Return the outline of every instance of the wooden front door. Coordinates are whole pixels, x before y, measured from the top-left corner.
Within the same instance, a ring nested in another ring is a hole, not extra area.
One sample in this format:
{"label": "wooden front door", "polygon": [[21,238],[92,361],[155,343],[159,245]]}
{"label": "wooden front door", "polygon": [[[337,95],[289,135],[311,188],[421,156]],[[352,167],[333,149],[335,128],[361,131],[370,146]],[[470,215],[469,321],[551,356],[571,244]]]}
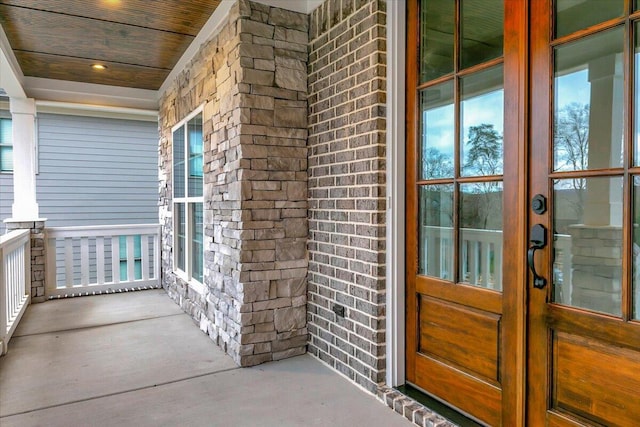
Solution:
{"label": "wooden front door", "polygon": [[640,0],[409,0],[408,4],[407,83],[407,307],[407,382],[487,425],[570,426],[583,425],[636,426],[640,421],[640,95]]}
{"label": "wooden front door", "polygon": [[[640,25],[636,2],[621,0],[593,1],[537,0],[532,2],[531,77],[531,119],[530,198],[536,200],[530,211],[530,232],[547,241],[532,245],[530,256],[540,278],[531,277],[529,283],[528,426],[573,426],[580,425],[633,426],[640,424],[640,258],[640,145],[638,123],[638,78],[640,74]],[[547,210],[542,209],[546,198]]]}
{"label": "wooden front door", "polygon": [[501,0],[466,1],[440,0],[411,0],[408,5],[407,177],[407,379],[409,383],[487,424],[500,425],[502,421],[506,348],[514,344],[504,340],[504,332],[515,325],[503,309],[507,288],[515,289],[512,272],[505,275],[505,261],[515,250],[518,240],[505,241],[504,232],[511,226],[506,219],[510,214],[505,208],[505,194],[511,199],[517,186],[506,182],[505,177],[517,170],[517,165],[504,161],[516,145],[506,122],[505,105],[518,96],[506,77],[514,65],[505,55],[505,2]]}

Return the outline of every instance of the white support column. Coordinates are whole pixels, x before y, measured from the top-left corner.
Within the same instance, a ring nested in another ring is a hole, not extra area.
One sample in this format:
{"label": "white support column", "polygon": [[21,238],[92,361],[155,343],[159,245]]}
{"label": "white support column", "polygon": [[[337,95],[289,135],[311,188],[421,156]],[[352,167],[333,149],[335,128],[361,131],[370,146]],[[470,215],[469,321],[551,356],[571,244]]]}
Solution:
{"label": "white support column", "polygon": [[7,221],[16,222],[39,221],[39,209],[36,199],[35,143],[36,133],[35,124],[36,108],[34,99],[24,98],[10,98],[10,110],[12,117],[12,131],[14,172],[13,170],[14,201],[12,208],[12,218]]}

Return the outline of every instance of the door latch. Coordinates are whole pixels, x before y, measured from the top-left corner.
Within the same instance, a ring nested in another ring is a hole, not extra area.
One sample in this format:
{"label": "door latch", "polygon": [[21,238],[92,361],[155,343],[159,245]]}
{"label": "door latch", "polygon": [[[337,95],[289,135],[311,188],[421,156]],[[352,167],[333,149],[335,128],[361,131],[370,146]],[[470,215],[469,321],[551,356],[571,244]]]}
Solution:
{"label": "door latch", "polygon": [[546,279],[538,274],[535,267],[535,254],[536,250],[545,248],[547,241],[547,229],[541,224],[537,224],[532,227],[530,237],[530,244],[527,255],[529,268],[532,273],[534,281],[534,288],[543,289],[547,283]]}

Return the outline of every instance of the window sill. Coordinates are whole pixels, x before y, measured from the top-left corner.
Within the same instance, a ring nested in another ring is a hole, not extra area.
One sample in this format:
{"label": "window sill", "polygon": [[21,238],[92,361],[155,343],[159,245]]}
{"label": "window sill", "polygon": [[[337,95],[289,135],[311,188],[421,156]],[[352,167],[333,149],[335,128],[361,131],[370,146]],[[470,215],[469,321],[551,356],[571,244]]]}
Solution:
{"label": "window sill", "polygon": [[186,274],[180,270],[174,270],[173,273],[190,287],[194,291],[201,295],[205,295],[206,288],[204,284],[192,278],[188,279]]}

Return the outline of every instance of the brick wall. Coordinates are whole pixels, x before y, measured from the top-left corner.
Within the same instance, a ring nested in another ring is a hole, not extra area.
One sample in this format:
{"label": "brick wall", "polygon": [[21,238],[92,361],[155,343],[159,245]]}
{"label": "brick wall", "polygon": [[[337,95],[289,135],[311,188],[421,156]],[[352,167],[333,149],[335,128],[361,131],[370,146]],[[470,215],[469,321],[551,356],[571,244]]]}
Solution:
{"label": "brick wall", "polygon": [[[378,384],[384,381],[385,359],[385,145],[386,62],[385,4],[384,0],[329,0],[312,13],[310,22],[309,91],[309,255],[308,325],[310,334],[310,352],[371,392],[375,392]],[[344,318],[333,311],[335,305],[345,307]]]}
{"label": "brick wall", "polygon": [[[308,336],[306,325],[307,226],[307,75],[308,16],[244,0],[240,0],[232,8],[228,20],[219,33],[203,45],[192,61],[178,76],[162,97],[160,111],[160,213],[163,232],[163,285],[172,297],[239,365],[246,366],[305,353]],[[173,273],[172,250],[173,245],[171,169],[171,126],[204,103],[204,201],[205,247],[204,287],[189,286]]]}

